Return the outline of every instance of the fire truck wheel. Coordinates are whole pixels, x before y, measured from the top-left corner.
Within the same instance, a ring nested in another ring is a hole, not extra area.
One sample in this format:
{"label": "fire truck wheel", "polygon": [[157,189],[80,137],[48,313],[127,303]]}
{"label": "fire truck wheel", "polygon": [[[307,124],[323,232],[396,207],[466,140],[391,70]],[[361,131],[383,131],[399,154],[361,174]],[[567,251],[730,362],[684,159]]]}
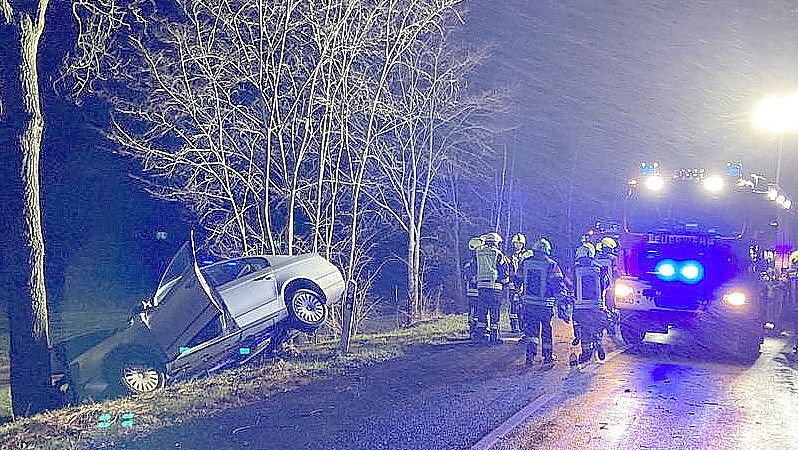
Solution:
{"label": "fire truck wheel", "polygon": [[620,326],[621,330],[621,334],[624,340],[627,344],[634,345],[640,344],[644,340],[646,333],[646,329],[637,324],[633,324],[621,322]]}

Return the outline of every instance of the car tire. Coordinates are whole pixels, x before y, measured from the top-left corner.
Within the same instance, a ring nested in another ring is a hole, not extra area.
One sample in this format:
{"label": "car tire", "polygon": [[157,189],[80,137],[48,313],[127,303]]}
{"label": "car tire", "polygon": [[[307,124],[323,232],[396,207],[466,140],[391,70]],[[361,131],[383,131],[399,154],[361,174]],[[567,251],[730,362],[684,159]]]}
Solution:
{"label": "car tire", "polygon": [[646,334],[646,329],[637,324],[633,324],[621,322],[620,327],[622,339],[628,344],[633,345],[637,345],[643,342]]}
{"label": "car tire", "polygon": [[162,363],[155,358],[145,353],[126,352],[116,356],[109,366],[107,377],[114,393],[123,395],[148,393],[153,392],[164,387],[167,379],[165,369]]}
{"label": "car tire", "polygon": [[291,320],[291,327],[298,330],[306,332],[313,332],[323,325],[328,315],[328,308],[323,295],[312,289],[300,288],[290,292],[287,298],[286,304]]}

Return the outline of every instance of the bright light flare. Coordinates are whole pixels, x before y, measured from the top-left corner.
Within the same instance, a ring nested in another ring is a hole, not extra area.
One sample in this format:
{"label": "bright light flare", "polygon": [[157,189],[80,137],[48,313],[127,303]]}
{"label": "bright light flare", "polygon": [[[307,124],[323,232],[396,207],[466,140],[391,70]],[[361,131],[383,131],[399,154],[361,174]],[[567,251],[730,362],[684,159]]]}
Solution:
{"label": "bright light flare", "polygon": [[738,291],[734,291],[729,293],[724,296],[724,300],[726,304],[737,307],[745,305],[747,301],[746,295],[743,293]]}
{"label": "bright light flare", "polygon": [[769,200],[774,201],[777,199],[778,195],[779,195],[777,190],[774,188],[769,188],[766,195]]}
{"label": "bright light flare", "polygon": [[715,175],[706,178],[703,182],[703,186],[708,192],[713,193],[719,193],[724,189],[725,183],[722,177]]}
{"label": "bright light flare", "polygon": [[790,209],[792,204],[791,200],[789,199],[787,199],[782,205],[784,209]]}
{"label": "bright light flare", "polygon": [[669,260],[663,260],[658,263],[655,268],[655,272],[658,277],[663,280],[668,281],[673,280],[676,274],[676,265],[673,261]]}
{"label": "bright light flare", "polygon": [[615,284],[614,293],[616,298],[624,298],[632,296],[634,293],[634,289],[628,285],[620,282]]}
{"label": "bright light flare", "polygon": [[702,279],[703,275],[703,268],[699,262],[693,261],[689,261],[684,263],[681,267],[679,272],[683,281],[686,283],[696,283]]}
{"label": "bright light flare", "polygon": [[755,126],[765,131],[772,133],[779,134],[798,130],[798,93],[793,93],[783,96],[768,96],[759,103],[755,109],[752,116]]}
{"label": "bright light flare", "polygon": [[783,207],[783,206],[787,199],[786,198],[784,195],[778,195],[775,201],[778,205]]}
{"label": "bright light flare", "polygon": [[665,181],[662,176],[658,175],[652,175],[647,177],[645,181],[645,185],[647,189],[654,192],[659,191],[663,189],[665,184]]}

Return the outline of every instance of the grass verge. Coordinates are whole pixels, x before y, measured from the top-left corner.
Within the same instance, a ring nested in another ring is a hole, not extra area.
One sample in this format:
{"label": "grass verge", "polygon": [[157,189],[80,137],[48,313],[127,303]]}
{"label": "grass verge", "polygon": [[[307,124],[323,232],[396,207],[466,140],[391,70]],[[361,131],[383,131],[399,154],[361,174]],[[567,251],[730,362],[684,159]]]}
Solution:
{"label": "grass verge", "polygon": [[[434,345],[447,342],[447,338],[466,329],[465,315],[449,315],[400,330],[360,335],[353,340],[350,355],[340,355],[337,351],[337,342],[325,342],[303,348],[301,355],[283,360],[268,361],[264,364],[235,368],[207,378],[176,384],[155,393],[66,408],[16,420],[0,427],[0,449],[80,449],[109,447],[117,439],[150,432],[200,417],[207,417],[224,410],[256,403],[274,394],[295,389],[316,380],[403,356],[408,344],[425,344]],[[98,426],[102,415],[107,426]],[[124,421],[125,417],[133,417],[132,421]]]}

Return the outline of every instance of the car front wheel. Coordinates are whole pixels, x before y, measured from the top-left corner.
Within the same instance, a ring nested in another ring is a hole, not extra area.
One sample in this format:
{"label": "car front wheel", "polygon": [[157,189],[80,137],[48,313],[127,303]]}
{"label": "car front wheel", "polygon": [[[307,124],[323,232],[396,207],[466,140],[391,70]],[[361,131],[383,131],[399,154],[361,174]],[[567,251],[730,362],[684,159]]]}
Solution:
{"label": "car front wheel", "polygon": [[136,394],[152,392],[165,386],[166,382],[166,375],[165,370],[162,365],[151,358],[141,355],[126,355],[119,359],[115,365],[114,375],[116,379],[116,385],[123,388],[124,393]]}
{"label": "car front wheel", "polygon": [[328,308],[322,295],[315,291],[310,289],[298,289],[290,295],[287,303],[288,309],[292,319],[292,324],[294,328],[308,332],[314,331],[323,325],[328,313]]}

